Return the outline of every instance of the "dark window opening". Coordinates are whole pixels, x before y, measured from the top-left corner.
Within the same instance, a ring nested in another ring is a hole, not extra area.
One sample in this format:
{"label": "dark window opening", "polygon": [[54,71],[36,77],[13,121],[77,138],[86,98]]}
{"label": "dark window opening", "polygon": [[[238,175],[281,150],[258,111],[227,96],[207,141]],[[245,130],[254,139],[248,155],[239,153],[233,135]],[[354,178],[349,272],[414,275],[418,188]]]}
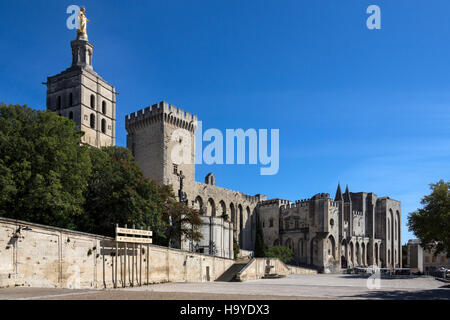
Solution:
{"label": "dark window opening", "polygon": [[106,103],[104,100],[102,103],[102,113],[105,114],[106,114]]}
{"label": "dark window opening", "polygon": [[92,114],[90,116],[90,127],[95,129],[95,116],[96,115]]}
{"label": "dark window opening", "polygon": [[92,95],[91,94],[90,101],[91,108],[95,108],[95,97],[96,96]]}
{"label": "dark window opening", "polygon": [[72,91],[69,95],[69,107],[72,107],[73,103],[73,96]]}
{"label": "dark window opening", "polygon": [[105,119],[102,119],[101,124],[101,129],[102,133],[105,133],[106,131],[106,123]]}

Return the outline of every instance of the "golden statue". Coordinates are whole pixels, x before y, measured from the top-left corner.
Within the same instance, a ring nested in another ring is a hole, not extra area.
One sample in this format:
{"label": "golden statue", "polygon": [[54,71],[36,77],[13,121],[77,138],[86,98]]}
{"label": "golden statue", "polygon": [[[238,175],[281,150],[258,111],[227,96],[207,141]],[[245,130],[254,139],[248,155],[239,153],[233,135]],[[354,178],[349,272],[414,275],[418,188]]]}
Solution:
{"label": "golden statue", "polygon": [[88,40],[87,31],[86,33],[87,23],[91,20],[88,20],[85,14],[85,7],[81,8],[78,16],[79,22],[79,27],[77,30],[77,40],[80,39]]}

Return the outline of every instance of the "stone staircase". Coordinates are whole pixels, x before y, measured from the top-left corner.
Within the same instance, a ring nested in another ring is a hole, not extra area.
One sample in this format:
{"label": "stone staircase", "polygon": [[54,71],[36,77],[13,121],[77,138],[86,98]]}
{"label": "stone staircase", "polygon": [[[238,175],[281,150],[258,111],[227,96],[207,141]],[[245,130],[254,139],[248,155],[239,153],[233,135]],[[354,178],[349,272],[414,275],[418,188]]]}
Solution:
{"label": "stone staircase", "polygon": [[250,260],[246,259],[241,259],[243,260],[238,260],[231,266],[218,278],[214,281],[228,282],[235,281],[239,281],[236,279],[236,275],[248,264]]}

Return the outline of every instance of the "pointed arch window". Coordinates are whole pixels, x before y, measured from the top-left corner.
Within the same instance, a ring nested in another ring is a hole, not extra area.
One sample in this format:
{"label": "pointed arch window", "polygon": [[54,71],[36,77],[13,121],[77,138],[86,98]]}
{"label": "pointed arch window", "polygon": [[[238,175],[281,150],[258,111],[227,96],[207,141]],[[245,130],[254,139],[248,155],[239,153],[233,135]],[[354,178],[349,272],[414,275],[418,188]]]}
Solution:
{"label": "pointed arch window", "polygon": [[104,119],[102,119],[101,124],[101,129],[102,133],[105,133],[106,131],[106,120]]}
{"label": "pointed arch window", "polygon": [[95,106],[95,96],[92,94],[90,97],[90,104],[91,108],[93,108],[94,110]]}
{"label": "pointed arch window", "polygon": [[94,129],[95,129],[95,115],[92,113],[90,116],[90,127]]}

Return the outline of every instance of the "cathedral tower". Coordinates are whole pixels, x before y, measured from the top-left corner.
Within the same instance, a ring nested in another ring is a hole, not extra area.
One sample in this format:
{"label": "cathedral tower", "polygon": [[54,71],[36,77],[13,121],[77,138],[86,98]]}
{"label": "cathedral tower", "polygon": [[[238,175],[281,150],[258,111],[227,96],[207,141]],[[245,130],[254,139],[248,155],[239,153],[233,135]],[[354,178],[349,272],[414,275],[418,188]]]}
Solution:
{"label": "cathedral tower", "polygon": [[115,146],[115,123],[116,95],[115,88],[100,77],[93,69],[93,52],[94,46],[88,42],[86,32],[83,33],[77,30],[77,39],[71,41],[72,55],[72,63],[71,67],[56,75],[47,78],[47,96],[46,100],[47,110],[54,111],[60,115],[73,120],[76,124],[75,128],[86,133],[82,138],[82,142],[89,144],[96,147],[111,146]]}

